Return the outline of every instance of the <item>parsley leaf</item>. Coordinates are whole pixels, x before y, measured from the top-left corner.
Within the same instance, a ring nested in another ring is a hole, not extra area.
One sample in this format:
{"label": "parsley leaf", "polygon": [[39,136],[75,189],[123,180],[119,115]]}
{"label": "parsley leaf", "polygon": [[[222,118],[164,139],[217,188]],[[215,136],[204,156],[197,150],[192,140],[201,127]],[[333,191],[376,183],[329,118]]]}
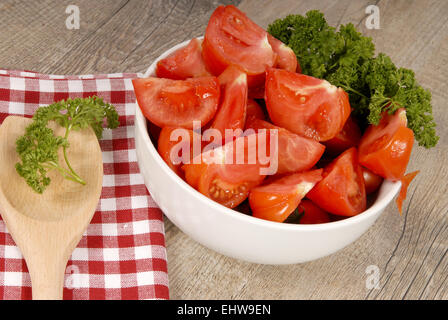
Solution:
{"label": "parsley leaf", "polygon": [[[100,98],[93,96],[94,97],[62,100],[51,105],[39,108],[35,113],[33,117],[33,122],[25,129],[25,134],[17,139],[16,144],[16,150],[20,158],[20,162],[16,164],[16,169],[19,175],[25,179],[28,185],[38,193],[43,193],[51,181],[47,174],[48,171],[54,169],[60,172],[66,179],[83,184],[86,182],[73,170],[67,156],[67,150],[69,147],[68,139],[69,133],[73,130],[79,130],[91,126],[99,140],[102,136],[104,119],[106,119],[106,127],[112,129],[119,127],[118,114],[113,106],[104,102]],[[64,137],[56,136],[51,128],[46,127],[49,121],[54,121],[58,124],[66,129]],[[64,157],[67,168],[61,166],[59,162],[58,151],[62,146]]]}

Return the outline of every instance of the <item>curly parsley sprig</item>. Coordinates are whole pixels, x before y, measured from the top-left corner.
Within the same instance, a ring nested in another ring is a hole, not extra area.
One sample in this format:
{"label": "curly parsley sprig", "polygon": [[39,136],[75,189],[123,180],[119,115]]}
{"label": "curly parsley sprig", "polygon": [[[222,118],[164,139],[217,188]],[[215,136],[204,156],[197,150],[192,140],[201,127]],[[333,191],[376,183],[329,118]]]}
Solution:
{"label": "curly parsley sprig", "polygon": [[314,77],[326,79],[331,83],[342,88],[348,93],[354,116],[358,118],[363,125],[378,124],[383,111],[394,112],[399,108],[404,107],[408,118],[408,127],[414,131],[415,137],[419,144],[427,148],[431,148],[437,144],[439,138],[435,130],[436,125],[432,115],[431,94],[417,83],[414,72],[408,69],[396,67],[388,56],[381,53],[374,57],[375,48],[371,38],[364,36],[356,30],[353,24],[342,25],[337,32],[333,27],[329,26],[322,13],[316,10],[308,11],[305,16],[297,15],[290,15],[285,18],[274,21],[268,28],[268,32],[292,48],[300,63],[303,73]]}
{"label": "curly parsley sprig", "polygon": [[[51,181],[47,174],[50,170],[57,170],[67,179],[85,185],[85,181],[75,172],[70,163],[67,154],[67,150],[69,147],[68,136],[71,131],[92,127],[99,140],[102,136],[104,121],[106,120],[105,126],[110,129],[119,127],[118,114],[113,106],[105,102],[100,98],[93,96],[93,97],[62,100],[51,105],[39,108],[35,113],[33,117],[33,122],[27,127],[24,135],[18,138],[16,142],[16,149],[21,161],[16,164],[16,169],[19,175],[23,177],[29,186],[39,193],[43,193]],[[46,127],[51,120],[65,128],[65,134],[63,137],[55,135],[52,129]],[[66,168],[59,163],[58,151],[62,146]]]}

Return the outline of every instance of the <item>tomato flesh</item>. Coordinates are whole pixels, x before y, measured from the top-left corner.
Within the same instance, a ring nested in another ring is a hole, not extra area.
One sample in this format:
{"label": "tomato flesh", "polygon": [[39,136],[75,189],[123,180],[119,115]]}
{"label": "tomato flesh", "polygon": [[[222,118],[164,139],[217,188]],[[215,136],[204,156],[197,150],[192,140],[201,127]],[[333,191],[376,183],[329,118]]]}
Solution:
{"label": "tomato flesh", "polygon": [[151,122],[160,127],[168,126],[181,127],[189,129],[193,129],[193,121],[199,121],[202,127],[212,119],[216,112],[218,107],[220,92],[219,80],[215,77],[211,77],[193,78],[185,80],[173,80],[150,77],[145,79],[134,79],[133,84],[138,104],[144,115]]}
{"label": "tomato flesh", "polygon": [[156,74],[158,78],[166,78],[176,80],[184,80],[188,78],[199,77],[204,77],[212,75],[207,70],[204,62],[202,58],[202,41],[196,38],[194,38],[189,42],[187,46],[176,51],[166,58],[161,60],[157,63]]}
{"label": "tomato flesh", "polygon": [[266,68],[274,66],[275,60],[275,55],[269,42],[267,32],[257,25],[242,12],[233,5],[219,6],[213,13],[209,21],[204,38],[202,55],[208,69],[215,75],[221,74],[228,66],[233,64],[241,67],[248,76],[248,83],[250,87],[262,85],[264,81]]}
{"label": "tomato flesh", "polygon": [[[246,118],[247,98],[248,92],[247,79],[247,75],[240,69],[234,66],[229,66],[219,78],[221,85],[224,83],[222,93],[223,91],[223,98],[211,127],[220,131],[223,138],[227,137],[226,129],[235,130],[239,129],[243,130],[245,125]],[[221,81],[224,77],[225,80]]]}
{"label": "tomato flesh", "polygon": [[261,129],[278,130],[278,169],[277,174],[281,174],[309,170],[317,163],[323,154],[325,149],[325,146],[312,139],[306,138],[293,133],[285,129],[281,128],[259,119],[251,118],[246,122],[246,128],[250,128],[256,131]]}
{"label": "tomato flesh", "polygon": [[351,111],[347,93],[343,90],[332,85],[327,81],[279,69],[270,68],[267,72],[266,81],[266,104],[271,119],[274,124],[289,130],[297,134],[321,141],[326,141],[335,137],[342,129]]}
{"label": "tomato flesh", "polygon": [[306,196],[321,208],[333,214],[345,216],[353,216],[363,212],[366,208],[366,193],[362,170],[358,162],[358,156],[356,148],[352,148],[347,150],[327,166],[324,170],[323,174],[323,178]]}
{"label": "tomato flesh", "polygon": [[406,113],[404,109],[398,109],[394,115],[389,115],[387,112],[383,113],[381,121],[377,126],[371,125],[368,127],[361,140],[359,148],[359,160],[362,165],[381,177],[395,181],[399,180],[404,176],[411,154],[414,141],[414,135],[412,130],[407,127]]}
{"label": "tomato flesh", "polygon": [[288,216],[297,208],[301,200],[316,183],[322,179],[322,169],[312,171],[292,174],[276,180],[268,184],[257,187],[250,192],[249,199],[249,203],[254,217],[272,221],[281,222],[285,221]]}

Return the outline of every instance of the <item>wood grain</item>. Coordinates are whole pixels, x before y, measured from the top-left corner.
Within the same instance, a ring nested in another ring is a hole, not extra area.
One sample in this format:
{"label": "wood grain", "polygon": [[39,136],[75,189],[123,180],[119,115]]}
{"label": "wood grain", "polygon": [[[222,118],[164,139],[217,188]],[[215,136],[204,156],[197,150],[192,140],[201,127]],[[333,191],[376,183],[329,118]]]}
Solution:
{"label": "wood grain", "polygon": [[[344,0],[285,0],[279,1],[245,0],[224,2],[235,3],[255,21],[264,27],[277,18],[314,9],[322,10],[332,26],[353,22],[362,33],[373,38],[378,52],[386,52],[397,65],[414,69],[421,84],[432,91],[434,112],[441,141],[436,148],[429,150],[418,147],[414,148],[409,170],[421,169],[420,174],[410,188],[402,217],[392,204],[374,225],[359,240],[334,255],[305,264],[286,266],[268,266],[245,263],[219,255],[193,241],[167,220],[165,224],[171,297],[177,299],[448,299],[448,233],[447,229],[448,129],[446,125],[448,114],[443,110],[448,97],[448,0],[396,0],[392,1]],[[81,28],[75,31],[65,29],[65,7],[72,2],[45,0],[37,2],[5,0],[0,5],[0,67],[31,70],[52,73],[144,72],[153,59],[174,44],[202,34],[212,10],[222,1],[158,1],[118,0],[76,1],[81,11]],[[365,26],[365,7],[375,3],[380,9],[380,30],[368,30]],[[366,268],[371,265],[379,267],[379,289],[366,289]]]}

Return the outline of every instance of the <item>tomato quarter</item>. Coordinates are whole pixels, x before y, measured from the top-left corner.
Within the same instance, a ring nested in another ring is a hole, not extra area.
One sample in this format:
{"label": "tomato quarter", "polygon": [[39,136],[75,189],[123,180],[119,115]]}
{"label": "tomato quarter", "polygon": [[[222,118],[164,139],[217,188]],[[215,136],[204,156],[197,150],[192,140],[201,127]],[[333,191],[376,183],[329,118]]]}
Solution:
{"label": "tomato quarter", "polygon": [[267,72],[266,81],[266,103],[268,112],[273,123],[300,135],[315,139],[319,141],[326,141],[335,137],[342,129],[351,111],[347,93],[343,90],[332,85],[329,82],[301,74],[294,73],[279,69],[270,68]]}
{"label": "tomato quarter", "polygon": [[373,172],[387,179],[395,180],[399,180],[404,176],[410,157],[414,141],[414,135],[412,130],[407,127],[407,122],[405,109],[398,109],[394,115],[389,115],[387,112],[383,113],[380,123],[376,126],[372,125],[368,127],[361,140],[359,148],[359,160],[361,164],[369,169]]}
{"label": "tomato quarter", "polygon": [[184,80],[188,78],[199,77],[204,77],[212,75],[207,70],[202,58],[202,41],[198,39],[194,38],[189,43],[187,46],[176,51],[166,58],[161,60],[157,63],[156,74],[159,78],[166,78],[176,80]]}
{"label": "tomato quarter", "polygon": [[247,75],[240,69],[232,65],[225,70],[223,74],[219,77],[220,83],[223,84],[221,103],[211,127],[220,131],[223,138],[226,137],[225,129],[235,130],[239,129],[243,130],[245,125],[248,89],[247,84]]}
{"label": "tomato quarter", "polygon": [[323,179],[308,193],[307,197],[320,207],[330,213],[345,216],[353,216],[362,212],[366,209],[366,197],[365,186],[361,167],[358,162],[358,157],[356,148],[351,148],[344,152],[324,169],[323,175]]}
{"label": "tomato quarter", "polygon": [[262,85],[264,81],[266,68],[273,66],[276,58],[272,48],[268,40],[268,36],[267,32],[253,22],[242,12],[233,5],[227,6],[219,6],[213,13],[207,26],[203,43],[203,58],[209,70],[215,75],[221,74],[228,66],[233,64],[241,67],[248,76],[248,82],[250,87]]}
{"label": "tomato quarter", "polygon": [[301,200],[316,183],[322,179],[322,169],[312,171],[292,174],[278,179],[268,184],[257,187],[250,192],[249,201],[254,217],[277,222],[283,222],[297,207]]}
{"label": "tomato quarter", "polygon": [[160,127],[168,126],[181,127],[193,129],[193,121],[200,121],[202,127],[212,119],[216,112],[218,107],[220,93],[219,80],[215,77],[193,78],[185,80],[173,80],[149,77],[144,79],[134,79],[133,83],[137,101],[145,117],[150,121]]}

